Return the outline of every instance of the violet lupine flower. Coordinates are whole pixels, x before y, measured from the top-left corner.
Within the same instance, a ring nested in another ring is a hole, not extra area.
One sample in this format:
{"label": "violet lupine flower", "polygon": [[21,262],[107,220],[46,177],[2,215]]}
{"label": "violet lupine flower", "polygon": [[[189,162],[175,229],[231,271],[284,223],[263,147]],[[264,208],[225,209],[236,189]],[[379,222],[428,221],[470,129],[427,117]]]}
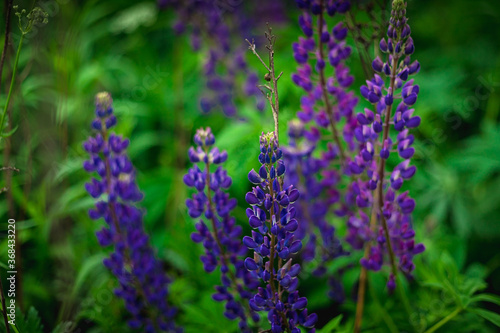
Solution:
{"label": "violet lupine flower", "polygon": [[[237,116],[237,111],[234,100],[240,94],[255,98],[257,107],[261,112],[265,106],[265,98],[257,87],[258,76],[249,69],[245,56],[247,50],[246,44],[242,42],[246,39],[252,40],[252,31],[262,25],[261,15],[256,16],[252,13],[269,7],[275,9],[283,6],[282,1],[274,1],[272,5],[267,1],[255,1],[250,4],[250,8],[246,8],[243,4],[235,2],[221,3],[213,1],[185,0],[159,0],[158,3],[161,8],[171,8],[175,10],[177,17],[177,21],[174,26],[174,30],[179,34],[190,33],[192,47],[195,51],[204,53],[205,62],[203,71],[206,78],[207,93],[199,100],[202,112],[208,112],[219,107],[226,116]],[[247,79],[241,92],[238,87],[237,81],[239,77]],[[232,43],[233,39],[237,40],[237,43]],[[280,12],[285,12],[282,7]]]}
{"label": "violet lupine flower", "polygon": [[298,200],[300,196],[299,192],[293,185],[283,188],[283,178],[285,171],[285,166],[282,160],[282,152],[279,148],[274,132],[260,136],[260,151],[259,160],[262,165],[257,173],[253,168],[248,177],[250,182],[256,185],[252,190],[246,194],[246,201],[252,206],[246,210],[250,226],[254,229],[251,236],[245,236],[242,241],[246,246],[254,251],[254,257],[245,259],[245,266],[249,271],[256,272],[266,287],[259,287],[257,293],[250,301],[250,307],[256,311],[267,311],[272,333],[288,332],[300,332],[298,326],[302,326],[313,332],[317,318],[317,314],[309,314],[306,308],[308,299],[299,296],[297,289],[298,285],[299,264],[292,265],[292,256],[300,251],[303,243],[294,234],[299,224],[295,217],[295,209],[293,203]]}
{"label": "violet lupine flower", "polygon": [[[394,0],[390,22],[387,32],[388,39],[381,39],[380,50],[388,55],[385,62],[378,57],[373,61],[372,66],[377,74],[361,88],[361,94],[374,106],[356,115],[359,125],[355,131],[355,136],[360,146],[359,154],[349,164],[350,171],[356,175],[365,175],[367,179],[359,178],[351,184],[348,195],[351,203],[360,209],[359,215],[350,217],[348,224],[348,241],[355,249],[360,249],[372,243],[368,257],[361,260],[361,264],[367,269],[378,271],[388,259],[393,268],[388,284],[389,289],[395,288],[394,274],[399,270],[409,277],[414,269],[413,256],[424,251],[424,244],[415,244],[411,214],[415,207],[415,201],[409,195],[408,191],[400,193],[404,180],[408,180],[416,173],[416,167],[409,163],[415,151],[413,147],[414,136],[408,131],[420,125],[420,116],[415,116],[413,107],[420,89],[409,76],[417,73],[421,67],[417,60],[412,62],[410,58],[414,51],[414,46],[406,16],[406,3],[401,0]],[[390,156],[399,155],[400,161],[390,172],[386,171],[386,162]],[[370,221],[369,209],[376,209],[375,221]],[[398,133],[395,137],[390,135],[391,127]]]}
{"label": "violet lupine flower", "polygon": [[[235,220],[230,214],[236,205],[236,199],[232,198],[225,192],[232,184],[232,180],[221,166],[227,159],[227,152],[221,152],[214,146],[215,138],[210,128],[197,130],[194,140],[197,147],[190,147],[188,154],[191,161],[194,165],[183,178],[186,185],[197,190],[196,194],[186,201],[189,214],[193,219],[204,215],[210,226],[202,219],[196,224],[197,231],[191,235],[192,241],[203,244],[206,253],[201,257],[205,270],[209,273],[219,267],[221,274],[222,285],[216,287],[217,292],[213,295],[213,299],[220,302],[225,302],[225,310],[224,315],[231,320],[239,319],[239,326],[242,332],[252,332],[249,321],[250,317],[255,323],[259,321],[259,315],[248,307],[248,301],[253,295],[254,291],[259,286],[259,282],[255,275],[247,270],[244,265],[243,259],[247,254],[248,250],[241,242],[242,227],[235,224]],[[219,166],[214,172],[210,172],[211,164]],[[203,171],[199,168],[198,163],[204,165]]]}
{"label": "violet lupine flower", "polygon": [[125,152],[129,144],[129,140],[108,131],[117,123],[113,111],[110,93],[103,92],[96,95],[96,117],[91,126],[97,133],[83,144],[91,159],[84,162],[84,169],[90,173],[97,173],[98,177],[85,185],[86,190],[93,198],[98,199],[94,208],[89,210],[89,216],[94,220],[104,219],[106,225],[96,233],[100,245],[104,247],[113,246],[115,250],[102,262],[119,280],[119,286],[114,293],[124,299],[126,308],[133,317],[127,322],[132,329],[139,329],[143,332],[183,332],[174,325],[173,318],[177,310],[167,303],[169,279],[162,270],[162,263],[155,256],[142,222],[143,211],[135,205],[143,196],[136,184],[134,167]]}
{"label": "violet lupine flower", "polygon": [[[304,34],[293,46],[294,56],[299,66],[292,78],[295,83],[304,89],[305,93],[301,100],[301,110],[297,113],[298,119],[289,124],[289,146],[283,149],[290,174],[287,178],[287,183],[295,183],[303,195],[296,206],[298,218],[309,223],[302,224],[298,236],[307,240],[302,256],[306,262],[317,258],[319,249],[319,263],[315,273],[321,276],[326,270],[326,263],[339,256],[346,254],[335,234],[335,228],[327,222],[328,214],[335,213],[341,217],[349,213],[346,205],[338,190],[339,185],[347,180],[342,177],[345,172],[344,167],[347,156],[340,141],[342,136],[349,152],[355,150],[354,133],[357,123],[353,110],[359,100],[349,88],[354,81],[345,62],[351,53],[351,48],[346,45],[347,28],[341,23],[329,28],[325,17],[345,13],[350,7],[349,1],[300,1],[296,4],[304,11],[299,18],[299,24]],[[328,132],[328,144],[323,144],[324,134]],[[341,301],[344,293],[341,292],[334,297]],[[331,280],[330,285],[338,285]],[[330,77],[326,73],[333,73]],[[334,166],[339,163],[340,168]]]}

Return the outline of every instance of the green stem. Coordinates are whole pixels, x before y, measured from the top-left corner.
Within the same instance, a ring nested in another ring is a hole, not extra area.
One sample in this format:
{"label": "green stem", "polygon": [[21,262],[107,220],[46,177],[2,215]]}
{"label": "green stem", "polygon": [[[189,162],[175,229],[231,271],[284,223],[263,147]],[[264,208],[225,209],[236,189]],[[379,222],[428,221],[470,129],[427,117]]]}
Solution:
{"label": "green stem", "polygon": [[444,318],[429,329],[423,333],[430,333],[434,332],[444,325],[449,321],[459,314],[463,309],[460,307],[459,307],[445,317]]}
{"label": "green stem", "polygon": [[395,277],[396,281],[396,287],[403,304],[408,315],[408,317],[410,317],[412,313],[412,309],[411,308],[410,303],[406,295],[405,291],[401,282],[401,278],[399,275]]}
{"label": "green stem", "polygon": [[22,33],[21,37],[17,51],[15,62],[12,74],[11,82],[6,102],[2,115],[2,117],[0,123],[0,134],[3,135],[3,130],[5,119],[10,101],[12,94],[13,89],[14,91],[15,78],[19,60],[21,48],[22,48],[22,44],[26,33]]}

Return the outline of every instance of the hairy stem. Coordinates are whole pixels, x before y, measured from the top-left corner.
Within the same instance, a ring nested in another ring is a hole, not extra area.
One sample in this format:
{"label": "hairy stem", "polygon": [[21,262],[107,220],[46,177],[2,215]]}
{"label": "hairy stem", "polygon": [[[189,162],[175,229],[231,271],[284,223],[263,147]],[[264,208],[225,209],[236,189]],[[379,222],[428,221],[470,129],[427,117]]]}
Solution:
{"label": "hairy stem", "polygon": [[[378,194],[378,211],[386,240],[387,247],[388,251],[393,274],[396,279],[397,276],[397,269],[394,252],[393,251],[389,232],[388,228],[387,223],[382,213],[383,203],[383,185],[385,174],[385,159],[379,157],[378,176],[379,177],[376,190]],[[387,106],[384,125],[382,143],[384,143],[387,139],[389,135],[391,112],[392,110],[392,104]],[[390,78],[390,85],[389,90],[392,95],[394,91],[397,66],[399,59],[400,58],[394,57],[392,61],[392,66]]]}
{"label": "hairy stem", "polygon": [[[366,268],[362,266],[359,281],[357,299],[355,318],[353,333],[359,333],[361,328],[362,321],[364,309],[364,305],[366,289],[368,272]],[[366,257],[369,253],[369,247],[366,247],[365,252]]]}
{"label": "hairy stem", "polygon": [[271,106],[273,116],[276,139],[279,146],[279,101],[277,85],[278,81],[282,77],[283,71],[278,76],[276,73],[274,63],[274,47],[276,36],[272,34],[272,28],[267,24],[268,30],[265,35],[268,41],[268,45],[265,45],[268,51],[269,65],[265,63],[256,50],[256,46],[253,40],[251,43],[247,38],[246,40],[249,45],[249,48],[252,52],[260,61],[268,72],[265,77],[267,81],[271,81],[272,86],[266,85],[259,85],[258,87],[266,98]]}
{"label": "hairy stem", "polygon": [[[368,270],[362,265],[359,281],[357,302],[355,319],[354,328],[354,333],[359,333],[361,329],[364,307],[366,288],[368,274]],[[377,209],[372,209],[370,221],[370,228],[373,233],[376,226],[376,219],[377,215],[376,213]],[[365,248],[364,256],[368,258],[372,246],[368,243]],[[376,196],[379,194],[375,193],[374,205],[378,205],[377,204]]]}
{"label": "hairy stem", "polygon": [[272,28],[268,25],[268,37],[269,43],[268,47],[269,55],[269,64],[270,70],[271,80],[273,84],[273,95],[274,99],[272,107],[275,129],[276,140],[279,144],[279,102],[277,84],[279,78],[276,77],[274,61],[274,45],[275,37],[272,33]]}

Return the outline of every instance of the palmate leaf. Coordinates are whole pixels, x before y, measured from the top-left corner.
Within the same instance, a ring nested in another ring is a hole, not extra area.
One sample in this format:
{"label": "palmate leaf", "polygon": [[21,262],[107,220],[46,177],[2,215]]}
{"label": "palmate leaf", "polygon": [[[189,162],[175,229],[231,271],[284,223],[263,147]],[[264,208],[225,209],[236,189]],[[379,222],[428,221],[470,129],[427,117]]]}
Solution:
{"label": "palmate leaf", "polygon": [[25,316],[17,310],[16,319],[16,324],[17,328],[20,333],[43,333],[43,325],[41,324],[41,320],[37,310],[31,306]]}

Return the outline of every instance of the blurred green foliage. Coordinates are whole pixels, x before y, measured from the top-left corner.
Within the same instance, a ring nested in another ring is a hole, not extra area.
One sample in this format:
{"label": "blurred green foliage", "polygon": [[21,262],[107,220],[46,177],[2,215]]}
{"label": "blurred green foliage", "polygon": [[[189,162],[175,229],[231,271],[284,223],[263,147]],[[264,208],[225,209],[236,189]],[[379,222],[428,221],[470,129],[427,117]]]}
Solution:
{"label": "blurred green foliage", "polygon": [[[145,223],[153,244],[174,280],[171,290],[171,301],[180,308],[179,321],[189,332],[236,332],[237,325],[223,318],[221,305],[209,297],[220,277],[204,272],[198,258],[203,250],[189,239],[195,223],[186,213],[184,202],[188,194],[181,177],[188,166],[186,152],[196,127],[211,126],[216,134],[218,146],[229,153],[227,168],[234,181],[230,194],[240,200],[235,215],[240,224],[246,225],[244,195],[249,187],[245,174],[257,163],[258,134],[273,127],[270,111],[262,114],[255,111],[252,100],[238,99],[239,112],[246,120],[229,120],[217,113],[201,115],[198,105],[199,92],[205,88],[202,73],[204,54],[193,52],[186,38],[175,36],[171,28],[173,12],[158,10],[154,1],[84,1],[45,1],[50,23],[27,36],[21,57],[17,85],[11,107],[12,123],[20,127],[10,140],[10,153],[6,155],[7,142],[2,140],[2,164],[14,165],[22,171],[12,175],[11,190],[0,203],[2,222],[12,215],[17,219],[20,286],[18,328],[21,333],[56,332],[129,332],[124,319],[127,315],[122,303],[112,292],[116,282],[101,264],[106,251],[100,248],[94,235],[99,226],[88,218],[86,211],[93,203],[83,189],[88,177],[81,168],[85,155],[81,144],[89,134],[95,93],[104,89],[112,93],[118,118],[117,132],[131,138],[130,155],[138,171],[138,182],[146,198],[141,204],[147,211]],[[408,2],[408,13],[422,70],[416,79],[422,90],[416,109],[423,122],[416,133],[418,174],[406,187],[416,199],[415,224],[418,240],[425,243],[427,250],[417,261],[415,281],[403,284],[413,312],[406,314],[396,295],[386,295],[384,275],[370,275],[365,332],[423,332],[460,308],[460,313],[440,328],[439,332],[496,332],[493,323],[500,324],[498,294],[500,290],[500,151],[500,45],[497,38],[500,20],[500,4],[496,2],[457,0],[452,2],[423,0]],[[342,306],[326,298],[327,282],[314,280],[306,270],[300,287],[310,300],[310,308],[320,315],[321,332],[351,332],[355,308],[354,297],[359,268],[354,268],[342,277],[348,298]],[[296,21],[298,13],[291,4],[287,22],[274,24],[277,37],[276,67],[285,73],[280,81],[281,131],[286,132],[286,123],[296,112],[301,91],[292,84],[290,77],[296,66],[291,55],[291,44],[300,34]],[[4,72],[4,82],[10,77],[14,50],[19,40],[14,37]],[[364,80],[358,59],[352,56],[349,64],[356,75],[358,87]],[[3,237],[0,241],[0,263],[5,267],[7,243]],[[5,103],[6,87],[0,88],[0,104]],[[264,74],[256,60],[249,56],[251,65]],[[335,221],[341,234],[343,221]],[[346,263],[339,260],[330,269]],[[3,183],[10,176],[4,172]],[[26,0],[20,7],[31,5]]]}

